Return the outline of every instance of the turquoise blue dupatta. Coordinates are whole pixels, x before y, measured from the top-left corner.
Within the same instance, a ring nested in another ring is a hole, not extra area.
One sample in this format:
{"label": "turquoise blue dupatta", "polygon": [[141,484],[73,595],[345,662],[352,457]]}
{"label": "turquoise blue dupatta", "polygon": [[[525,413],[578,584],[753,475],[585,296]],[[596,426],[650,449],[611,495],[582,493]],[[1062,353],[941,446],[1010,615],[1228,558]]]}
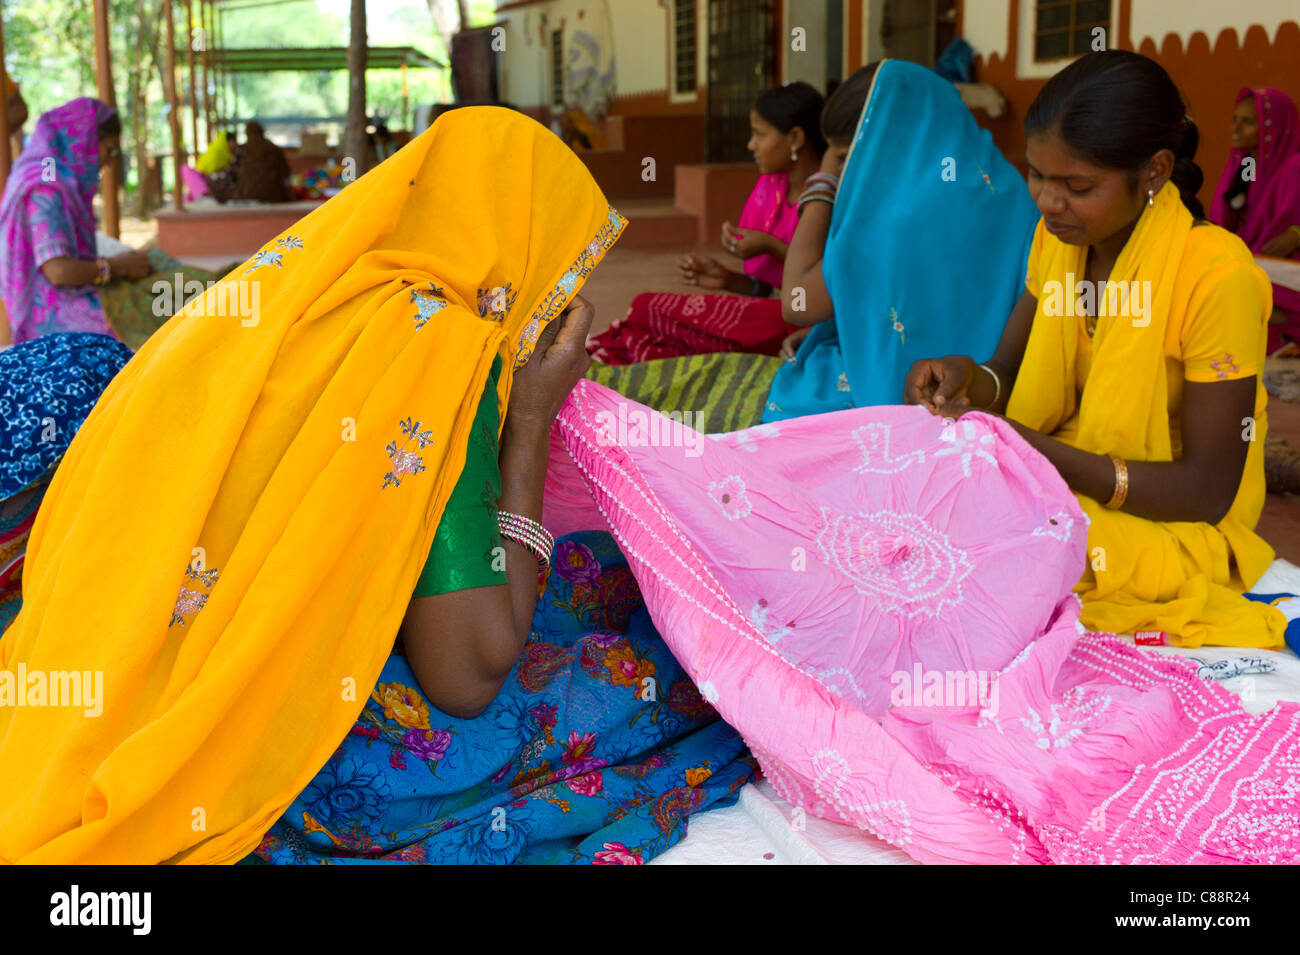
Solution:
{"label": "turquoise blue dupatta", "polygon": [[1011,309],[1023,290],[1026,262],[1038,213],[1019,172],[1003,158],[987,131],[980,130],[953,85],[928,69],[905,61],[887,60],[879,67],[856,131],[838,193],[822,267],[836,316],[813,327],[791,363],[782,367],[774,379],[762,420],[770,421],[855,407],[902,403],[904,374],[916,359],[966,353],[981,361],[994,352]]}

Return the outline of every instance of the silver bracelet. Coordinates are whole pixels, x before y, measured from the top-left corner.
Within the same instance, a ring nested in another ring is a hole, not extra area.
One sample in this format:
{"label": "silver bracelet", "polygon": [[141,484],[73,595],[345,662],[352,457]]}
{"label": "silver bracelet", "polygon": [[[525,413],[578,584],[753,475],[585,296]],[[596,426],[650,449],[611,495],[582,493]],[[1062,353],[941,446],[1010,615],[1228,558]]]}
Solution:
{"label": "silver bracelet", "polygon": [[1000,396],[1001,388],[1001,382],[1000,378],[994,370],[986,364],[982,363],[978,366],[986,371],[994,378],[995,384],[995,394],[991,402],[986,406],[984,410],[988,410],[996,406]]}
{"label": "silver bracelet", "polygon": [[540,569],[550,565],[550,557],[555,545],[554,537],[540,523],[522,515],[498,510],[498,527],[502,536],[522,546],[537,558]]}

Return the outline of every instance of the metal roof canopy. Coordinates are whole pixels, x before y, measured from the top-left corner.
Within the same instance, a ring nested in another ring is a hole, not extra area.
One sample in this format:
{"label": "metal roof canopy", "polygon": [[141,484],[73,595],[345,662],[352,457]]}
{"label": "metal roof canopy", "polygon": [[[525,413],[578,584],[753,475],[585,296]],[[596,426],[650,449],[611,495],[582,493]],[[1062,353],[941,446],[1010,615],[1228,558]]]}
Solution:
{"label": "metal roof canopy", "polygon": [[[348,47],[307,48],[225,48],[218,49],[217,54],[227,72],[236,73],[283,71],[302,72],[347,70]],[[366,70],[412,68],[446,68],[446,65],[412,47],[368,47]]]}

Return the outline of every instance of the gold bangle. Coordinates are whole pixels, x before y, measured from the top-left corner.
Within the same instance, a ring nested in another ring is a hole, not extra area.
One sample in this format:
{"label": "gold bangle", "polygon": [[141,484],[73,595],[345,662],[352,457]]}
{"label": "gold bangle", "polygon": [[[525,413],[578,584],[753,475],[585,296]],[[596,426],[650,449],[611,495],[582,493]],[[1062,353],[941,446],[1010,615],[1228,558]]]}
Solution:
{"label": "gold bangle", "polygon": [[1126,499],[1129,486],[1128,468],[1124,459],[1112,454],[1110,457],[1115,471],[1115,480],[1114,491],[1111,498],[1103,506],[1109,509],[1118,509],[1122,507]]}

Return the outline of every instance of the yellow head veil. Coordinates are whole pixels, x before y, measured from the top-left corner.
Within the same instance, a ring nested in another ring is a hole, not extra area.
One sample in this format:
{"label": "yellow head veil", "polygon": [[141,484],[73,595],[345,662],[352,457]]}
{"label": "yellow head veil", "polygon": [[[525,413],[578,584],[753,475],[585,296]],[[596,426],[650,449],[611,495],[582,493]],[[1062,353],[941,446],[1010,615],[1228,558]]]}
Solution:
{"label": "yellow head veil", "polygon": [[[364,704],[387,656],[463,461],[477,401],[496,355],[504,357],[498,397],[505,408],[515,367],[527,360],[542,328],[562,310],[625,226],[576,156],[545,128],[512,110],[486,107],[457,110],[270,244],[157,332],[108,388],[61,463],[37,519],[28,549],[22,613],[0,641],[0,675],[22,676],[23,705],[0,706],[0,859],[40,863],[232,862],[246,854],[326,761]],[[102,700],[67,706],[74,672],[89,690],[102,678]],[[33,705],[38,683],[46,705]]]}
{"label": "yellow head veil", "polygon": [[195,162],[195,167],[199,172],[210,175],[225,169],[233,159],[233,153],[229,144],[227,134],[223,129],[204,152]]}

